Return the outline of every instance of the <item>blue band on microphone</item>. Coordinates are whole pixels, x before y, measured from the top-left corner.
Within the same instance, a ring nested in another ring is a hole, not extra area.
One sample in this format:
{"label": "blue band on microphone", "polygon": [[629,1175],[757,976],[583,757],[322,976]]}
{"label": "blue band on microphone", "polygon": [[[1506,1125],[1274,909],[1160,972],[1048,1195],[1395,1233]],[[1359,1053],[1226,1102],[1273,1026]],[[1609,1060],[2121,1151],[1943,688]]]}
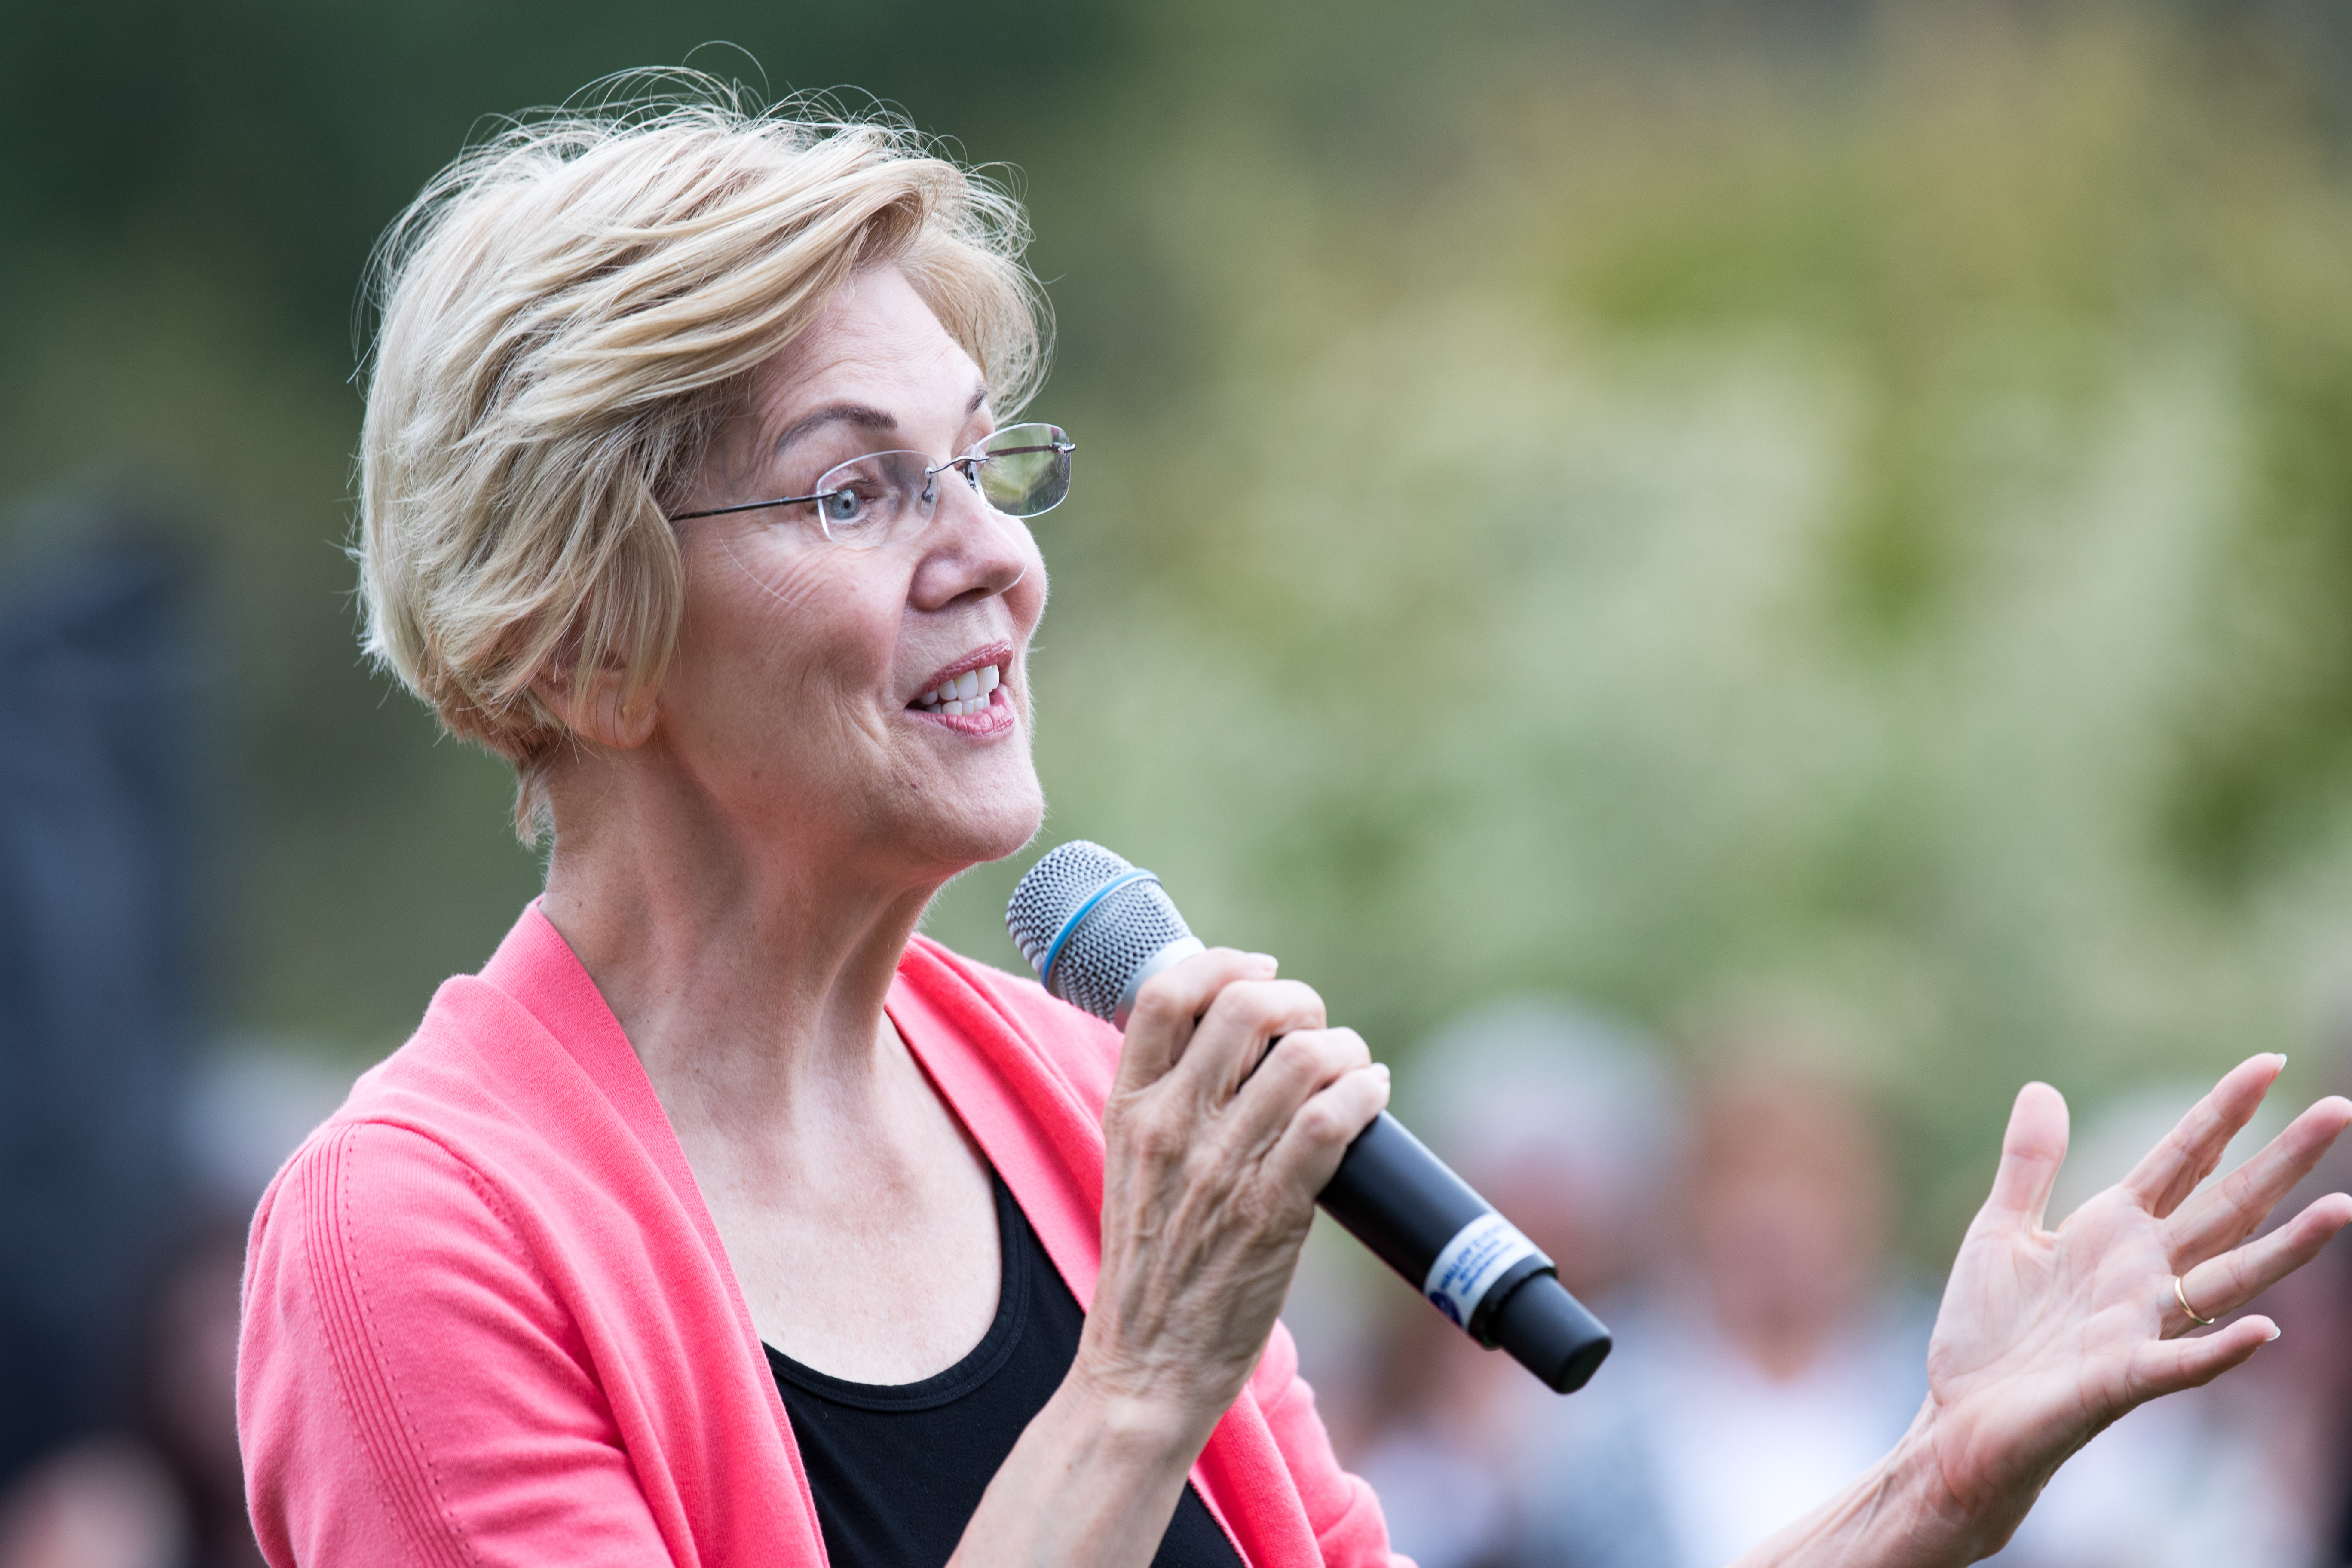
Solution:
{"label": "blue band on microphone", "polygon": [[1108,895],[1124,887],[1139,881],[1158,881],[1155,874],[1146,869],[1131,868],[1107,881],[1074,910],[1056,932],[1038,967],[1040,980],[1051,992],[1054,965],[1064,944],[1090,911]]}

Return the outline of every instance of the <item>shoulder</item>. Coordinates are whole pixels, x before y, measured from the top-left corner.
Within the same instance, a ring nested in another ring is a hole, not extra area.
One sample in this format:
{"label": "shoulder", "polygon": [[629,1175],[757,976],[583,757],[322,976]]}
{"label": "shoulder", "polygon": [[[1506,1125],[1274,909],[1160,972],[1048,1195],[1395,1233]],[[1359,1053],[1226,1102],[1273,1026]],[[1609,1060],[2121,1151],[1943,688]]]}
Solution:
{"label": "shoulder", "polygon": [[1116,1071],[1123,1037],[1109,1024],[1055,998],[1034,981],[962,956],[928,937],[918,935],[910,943],[899,970],[900,981],[949,1022],[969,1033],[1003,1032],[1017,1046],[1049,1064],[1097,1109],[1107,1100]]}
{"label": "shoulder", "polygon": [[247,1264],[237,1371],[237,1426],[255,1528],[271,1562],[427,1563],[460,1568],[509,1546],[539,1560],[593,1563],[658,1561],[661,1544],[582,1326],[494,1185],[437,1139],[414,1129],[347,1115],[322,1126],[285,1167],[257,1212]]}
{"label": "shoulder", "polygon": [[256,1213],[248,1251],[246,1331],[256,1365],[266,1364],[278,1337],[323,1338],[338,1363],[373,1356],[381,1342],[429,1342],[447,1330],[450,1310],[493,1296],[516,1308],[550,1300],[506,1201],[472,1165],[426,1131],[345,1113],[319,1128],[281,1170]]}
{"label": "shoulder", "polygon": [[[444,984],[417,1031],[401,1048],[359,1079],[342,1107],[298,1147],[266,1192],[252,1222],[247,1266],[245,1353],[260,1384],[324,1357],[347,1383],[369,1384],[371,1365],[469,1331],[534,1347],[569,1338],[568,1315],[546,1275],[541,1170],[551,1163],[530,1105],[509,1091],[518,1026],[493,989],[468,976]],[[432,1354],[409,1376],[434,1382]]]}
{"label": "shoulder", "polygon": [[[345,1239],[339,1218],[353,1215],[422,1217],[427,1211],[478,1219],[488,1213],[488,1192],[473,1167],[451,1151],[469,1116],[478,1120],[485,1098],[478,1050],[500,1032],[496,1010],[479,981],[461,975],[441,984],[415,1032],[399,1048],[358,1077],[341,1106],[289,1156],[261,1199],[252,1225],[253,1257],[266,1258],[289,1247],[315,1248]],[[421,1242],[430,1228],[414,1233]]]}

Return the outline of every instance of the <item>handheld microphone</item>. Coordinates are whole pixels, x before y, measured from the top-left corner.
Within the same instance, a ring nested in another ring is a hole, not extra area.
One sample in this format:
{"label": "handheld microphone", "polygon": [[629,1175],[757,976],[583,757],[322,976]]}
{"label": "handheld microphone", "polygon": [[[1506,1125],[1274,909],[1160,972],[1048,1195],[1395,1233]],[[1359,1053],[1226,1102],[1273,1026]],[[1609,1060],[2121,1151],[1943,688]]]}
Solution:
{"label": "handheld microphone", "polygon": [[[1504,1349],[1549,1387],[1564,1394],[1582,1387],[1612,1349],[1606,1328],[1559,1282],[1554,1263],[1385,1110],[1349,1146],[1318,1203],[1482,1346]],[[1142,984],[1163,969],[1204,950],[1153,875],[1098,845],[1081,840],[1065,843],[1040,859],[1020,881],[1006,909],[1007,930],[1051,994],[1123,1028]]]}

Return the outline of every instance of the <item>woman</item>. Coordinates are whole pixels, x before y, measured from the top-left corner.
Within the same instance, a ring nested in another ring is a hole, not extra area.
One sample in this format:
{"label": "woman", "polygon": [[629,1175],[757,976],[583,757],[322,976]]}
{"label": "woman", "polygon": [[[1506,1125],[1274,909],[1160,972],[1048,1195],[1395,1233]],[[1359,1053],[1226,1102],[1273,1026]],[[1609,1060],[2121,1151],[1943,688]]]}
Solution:
{"label": "woman", "polygon": [[[515,762],[521,818],[553,829],[546,888],[481,973],[445,984],[417,1032],[290,1161],[256,1216],[247,1289],[239,1411],[257,1531],[272,1562],[1374,1563],[1388,1557],[1376,1502],[1335,1464],[1276,1313],[1322,1182],[1387,1097],[1387,1074],[1266,956],[1211,951],[1148,985],[1124,1036],[913,934],[928,900],[961,869],[1018,850],[1040,825],[1025,655],[1047,588],[1026,518],[1060,499],[1072,442],[1051,426],[1001,426],[1034,382],[1041,347],[1013,205],[888,125],[805,125],[709,103],[525,125],[454,165],[393,232],[362,447],[362,559],[371,647],[457,732]],[[2237,1245],[2349,1120],[2352,1102],[2323,1101],[2216,1191],[2187,1198],[2278,1071],[2269,1056],[2242,1064],[2135,1173],[2053,1235],[2039,1227],[2066,1121],[2046,1086],[2021,1094],[1992,1195],[1959,1257],[1932,1354],[1933,1394],[1899,1449],[1836,1502],[1763,1550],[1760,1561],[1963,1563],[1999,1545],[2062,1458],[2131,1405],[2241,1363],[2273,1331],[2260,1317],[2181,1339],[2306,1260],[2352,1214],[2337,1194],[2251,1247]]]}

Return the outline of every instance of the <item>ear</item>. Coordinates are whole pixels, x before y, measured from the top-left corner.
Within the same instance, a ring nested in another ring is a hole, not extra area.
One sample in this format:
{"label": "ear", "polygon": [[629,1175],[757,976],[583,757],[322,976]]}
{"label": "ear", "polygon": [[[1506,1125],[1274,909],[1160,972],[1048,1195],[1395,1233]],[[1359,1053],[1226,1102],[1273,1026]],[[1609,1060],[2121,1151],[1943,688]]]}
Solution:
{"label": "ear", "polygon": [[653,733],[657,708],[656,694],[649,689],[626,694],[623,671],[614,665],[599,665],[584,689],[566,673],[542,676],[532,682],[532,691],[572,732],[595,744],[617,750],[629,750],[644,745]]}

